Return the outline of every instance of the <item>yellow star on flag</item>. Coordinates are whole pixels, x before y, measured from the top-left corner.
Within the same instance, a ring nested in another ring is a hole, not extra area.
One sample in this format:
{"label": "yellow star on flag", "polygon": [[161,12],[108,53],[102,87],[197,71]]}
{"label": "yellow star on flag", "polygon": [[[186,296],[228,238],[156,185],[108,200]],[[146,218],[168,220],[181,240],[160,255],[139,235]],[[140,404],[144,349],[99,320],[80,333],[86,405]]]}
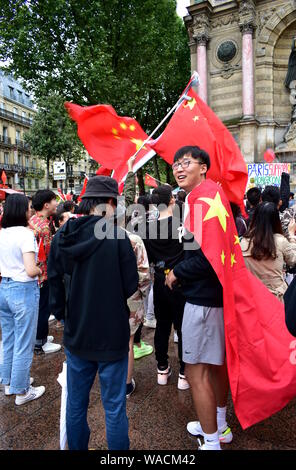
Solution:
{"label": "yellow star on flag", "polygon": [[194,116],[193,121],[195,122],[199,120],[199,116],[195,115],[197,116]]}
{"label": "yellow star on flag", "polygon": [[196,103],[196,102],[195,98],[192,98],[191,100],[186,103],[186,105],[184,105],[184,109],[185,108],[189,107],[191,111],[193,109]]}
{"label": "yellow star on flag", "polygon": [[235,259],[235,254],[233,253],[231,253],[231,267],[233,267],[233,265],[237,263]]}
{"label": "yellow star on flag", "polygon": [[129,128],[132,132],[133,131],[136,129],[135,125],[130,125]]}
{"label": "yellow star on flag", "polygon": [[225,233],[226,231],[227,220],[226,217],[230,217],[221,200],[221,198],[219,193],[218,191],[214,199],[208,198],[199,198],[199,200],[201,200],[207,203],[210,207],[203,221],[209,220],[215,217],[218,217],[220,223]]}
{"label": "yellow star on flag", "polygon": [[118,130],[116,128],[112,128],[112,132],[114,135],[118,135]]}
{"label": "yellow star on flag", "polygon": [[225,263],[225,256],[224,249],[221,254],[221,259],[223,266]]}
{"label": "yellow star on flag", "polygon": [[240,241],[238,235],[234,235],[235,241],[234,245],[239,244],[240,244]]}
{"label": "yellow star on flag", "polygon": [[127,125],[123,122],[122,123],[121,121],[120,126],[123,130],[126,130],[127,129]]}
{"label": "yellow star on flag", "polygon": [[[139,139],[132,138],[130,139],[136,146],[136,150],[138,151],[142,145],[143,145],[144,141]],[[144,149],[146,149],[145,145],[143,148]]]}

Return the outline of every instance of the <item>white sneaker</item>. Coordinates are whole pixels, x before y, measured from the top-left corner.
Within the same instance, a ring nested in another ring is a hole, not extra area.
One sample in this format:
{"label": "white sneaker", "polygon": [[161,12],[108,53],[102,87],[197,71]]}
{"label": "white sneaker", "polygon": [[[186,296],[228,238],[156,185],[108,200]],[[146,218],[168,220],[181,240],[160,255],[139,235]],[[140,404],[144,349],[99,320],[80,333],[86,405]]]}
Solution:
{"label": "white sneaker", "polygon": [[28,391],[25,395],[17,395],[15,400],[15,404],[17,405],[21,405],[26,403],[27,402],[37,399],[43,395],[45,391],[45,386],[33,387],[31,385]]}
{"label": "white sneaker", "polygon": [[216,443],[212,445],[210,444],[212,443],[206,442],[203,444],[201,444],[201,442],[198,438],[198,450],[211,451],[220,451],[222,450],[219,443]]}
{"label": "white sneaker", "polygon": [[174,331],[174,343],[178,343],[178,335],[176,331]]}
{"label": "white sneaker", "polygon": [[[187,431],[191,434],[195,436],[201,435],[202,437],[204,434],[201,425],[199,421],[192,421],[187,424]],[[231,443],[233,439],[233,435],[229,426],[227,426],[227,427],[224,431],[219,430],[219,439],[221,443]]]}
{"label": "white sneaker", "polygon": [[50,323],[56,320],[55,316],[54,315],[50,315],[48,321]]}
{"label": "white sneaker", "polygon": [[183,375],[179,373],[178,383],[177,388],[180,390],[186,390],[190,388],[190,386],[187,380],[186,379],[185,375]]}
{"label": "white sneaker", "polygon": [[157,381],[159,385],[167,385],[168,379],[171,376],[172,372],[171,368],[169,365],[168,368],[165,370],[161,370],[157,369]]}
{"label": "white sneaker", "polygon": [[[5,394],[6,396],[10,396],[14,394],[10,392],[10,385],[5,385]],[[30,385],[32,385],[34,381],[34,378],[32,377],[30,377]]]}
{"label": "white sneaker", "polygon": [[52,336],[47,336],[47,341],[48,343],[52,343],[54,339],[54,337]]}
{"label": "white sneaker", "polygon": [[147,318],[144,322],[144,326],[146,327],[155,329],[156,327],[156,319],[151,320],[147,320]]}
{"label": "white sneaker", "polygon": [[57,352],[61,349],[61,345],[54,343],[46,342],[42,347],[42,349],[45,354],[49,354],[52,353]]}

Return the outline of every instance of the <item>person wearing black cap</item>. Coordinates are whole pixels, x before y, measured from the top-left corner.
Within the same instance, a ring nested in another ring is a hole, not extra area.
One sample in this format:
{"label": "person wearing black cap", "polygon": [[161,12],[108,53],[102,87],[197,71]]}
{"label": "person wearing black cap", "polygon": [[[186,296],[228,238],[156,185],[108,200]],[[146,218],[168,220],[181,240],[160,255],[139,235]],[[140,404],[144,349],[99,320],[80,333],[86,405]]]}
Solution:
{"label": "person wearing black cap", "polygon": [[89,215],[75,219],[70,219],[59,231],[53,241],[49,257],[48,272],[50,291],[50,306],[52,312],[58,320],[62,318],[65,308],[65,297],[63,279],[65,273],[72,276],[67,301],[67,312],[65,317],[64,342],[67,359],[67,382],[68,392],[66,420],[68,445],[70,450],[87,450],[90,432],[87,421],[87,411],[90,391],[98,370],[100,380],[101,396],[105,412],[107,441],[109,450],[125,450],[129,449],[128,422],[126,411],[126,385],[130,331],[129,326],[129,311],[126,300],[137,291],[138,285],[137,262],[130,242],[126,232],[111,222],[117,205],[118,189],[117,183],[112,177],[96,176],[89,179],[80,207],[81,212]]}

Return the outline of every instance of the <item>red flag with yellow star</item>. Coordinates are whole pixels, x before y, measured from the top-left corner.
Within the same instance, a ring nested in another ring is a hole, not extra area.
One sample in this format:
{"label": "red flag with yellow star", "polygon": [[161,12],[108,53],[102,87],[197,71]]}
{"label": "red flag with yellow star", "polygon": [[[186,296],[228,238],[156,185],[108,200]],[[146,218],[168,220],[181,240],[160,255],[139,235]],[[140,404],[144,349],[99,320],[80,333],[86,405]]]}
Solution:
{"label": "red flag with yellow star", "polygon": [[150,175],[146,173],[145,176],[144,184],[148,186],[150,186],[155,188],[159,187],[158,186],[156,179],[154,178]]}
{"label": "red flag with yellow star", "polygon": [[[78,129],[78,135],[91,157],[97,161],[104,167],[108,169],[115,169],[134,155],[148,137],[136,120],[129,117],[119,117],[113,107],[109,105],[98,105],[83,107],[66,101],[65,106],[69,113],[72,119],[76,121]],[[151,150],[145,145],[144,150]]]}
{"label": "red flag with yellow star", "polygon": [[198,146],[207,152],[210,156],[211,166],[206,176],[216,182],[220,182],[229,200],[241,206],[243,199],[248,178],[247,167],[239,148],[230,132],[210,108],[200,98],[191,88],[187,93],[187,96],[191,97],[191,101],[184,101],[178,108],[161,136],[150,145],[163,159],[172,164],[175,153],[180,147],[190,145]]}
{"label": "red flag with yellow star", "polygon": [[[205,180],[189,194],[186,210],[185,227],[194,235],[205,255],[215,271],[223,288],[224,320],[227,363],[234,408],[241,425],[244,429],[267,418],[280,410],[292,399],[296,396],[296,369],[291,350],[294,340],[286,328],[284,306],[266,287],[263,283],[249,272],[245,265],[229,203],[222,188],[211,180]],[[195,214],[201,214],[201,219],[197,220]]]}

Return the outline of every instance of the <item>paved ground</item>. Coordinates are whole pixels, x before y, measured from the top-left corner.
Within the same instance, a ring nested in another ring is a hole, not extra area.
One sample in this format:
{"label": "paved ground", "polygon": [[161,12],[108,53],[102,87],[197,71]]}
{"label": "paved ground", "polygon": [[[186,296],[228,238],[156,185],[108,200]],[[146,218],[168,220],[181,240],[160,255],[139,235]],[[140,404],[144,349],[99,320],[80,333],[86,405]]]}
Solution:
{"label": "paved ground", "polygon": [[[145,450],[196,450],[196,441],[186,432],[186,423],[190,420],[196,419],[191,400],[190,391],[177,391],[178,368],[176,358],[177,348],[172,341],[169,348],[173,372],[169,385],[165,387],[158,386],[156,382],[156,370],[154,354],[136,361],[135,374],[137,389],[128,402],[127,408],[129,419],[131,448]],[[59,449],[59,416],[61,388],[56,379],[62,368],[64,352],[35,357],[31,373],[35,380],[35,385],[46,385],[45,395],[38,400],[19,407],[14,406],[14,397],[7,397],[0,391],[0,450],[33,449]],[[232,428],[234,436],[233,444],[223,446],[225,450],[251,449],[268,450],[296,450],[296,399],[283,410],[271,418],[245,431],[242,430],[233,412],[231,400],[229,400],[228,421]],[[90,449],[106,449],[103,409],[101,405],[97,381],[92,388],[88,418],[91,430]],[[153,345],[153,330],[143,328],[143,339]],[[62,341],[62,332],[51,327],[50,332],[57,340]]]}

